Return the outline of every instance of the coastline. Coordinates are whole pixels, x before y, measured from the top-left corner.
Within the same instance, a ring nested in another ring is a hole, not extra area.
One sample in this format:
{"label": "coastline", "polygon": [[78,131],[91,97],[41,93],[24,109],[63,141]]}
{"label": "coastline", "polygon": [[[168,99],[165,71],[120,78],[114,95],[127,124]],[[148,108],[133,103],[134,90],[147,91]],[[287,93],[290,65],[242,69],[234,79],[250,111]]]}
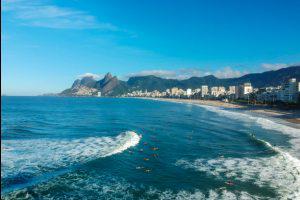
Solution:
{"label": "coastline", "polygon": [[237,104],[233,103],[228,103],[220,101],[214,100],[210,100],[188,99],[184,99],[162,98],[153,98],[141,97],[144,99],[156,100],[169,102],[182,103],[186,103],[198,105],[202,105],[218,107],[225,108],[234,109],[242,111],[246,111],[252,113],[264,116],[269,117],[280,119],[290,123],[297,126],[299,129],[300,127],[300,110],[281,110],[263,107],[264,106],[254,105],[249,105],[251,106]]}

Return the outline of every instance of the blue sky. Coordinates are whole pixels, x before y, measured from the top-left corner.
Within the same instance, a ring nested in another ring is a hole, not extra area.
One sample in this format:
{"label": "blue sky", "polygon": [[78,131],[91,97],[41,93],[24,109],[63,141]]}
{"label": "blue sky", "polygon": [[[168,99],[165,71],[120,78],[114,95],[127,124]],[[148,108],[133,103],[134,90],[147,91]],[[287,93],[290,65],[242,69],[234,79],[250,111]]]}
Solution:
{"label": "blue sky", "polygon": [[201,76],[213,74],[220,78],[235,77],[251,72],[260,72],[283,67],[300,62],[300,0],[205,0],[180,0],[131,0],[123,1],[109,0],[105,1],[83,0],[32,1],[28,0],[2,0],[1,65],[2,93],[9,95],[34,95],[52,92],[58,92],[69,87],[75,79],[87,73],[92,73],[100,77],[108,71],[124,80],[131,76],[152,74],[163,77],[184,79],[193,76]]}

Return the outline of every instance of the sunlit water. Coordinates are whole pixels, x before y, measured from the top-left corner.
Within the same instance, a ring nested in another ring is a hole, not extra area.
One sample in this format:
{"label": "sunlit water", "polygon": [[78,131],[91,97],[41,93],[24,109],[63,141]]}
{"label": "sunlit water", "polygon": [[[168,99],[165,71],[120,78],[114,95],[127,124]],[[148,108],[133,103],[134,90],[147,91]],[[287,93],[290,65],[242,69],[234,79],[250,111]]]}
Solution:
{"label": "sunlit water", "polygon": [[299,144],[300,132],[297,128],[288,126],[277,121],[234,111],[211,107],[138,99],[102,98],[21,97],[2,97],[1,144],[1,197],[5,199],[112,199],[119,198],[124,199],[225,199],[300,199],[300,181]]}

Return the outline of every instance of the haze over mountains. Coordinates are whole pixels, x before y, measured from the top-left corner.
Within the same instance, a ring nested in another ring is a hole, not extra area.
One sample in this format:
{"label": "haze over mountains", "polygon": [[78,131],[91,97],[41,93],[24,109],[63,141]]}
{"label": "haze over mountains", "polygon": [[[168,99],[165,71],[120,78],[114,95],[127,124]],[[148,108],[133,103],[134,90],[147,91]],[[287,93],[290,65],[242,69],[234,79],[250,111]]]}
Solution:
{"label": "haze over mountains", "polygon": [[274,71],[269,71],[261,73],[254,73],[245,75],[238,78],[233,78],[221,79],[211,75],[200,77],[193,77],[184,80],[170,79],[166,79],[158,77],[152,75],[131,77],[126,81],[122,81],[108,72],[102,80],[95,80],[92,76],[88,76],[75,80],[72,87],[63,91],[58,95],[67,96],[88,96],[95,95],[99,92],[101,92],[103,96],[116,96],[124,94],[124,93],[136,90],[141,90],[154,91],[152,90],[164,91],[169,88],[176,87],[184,89],[190,88],[194,89],[198,88],[202,85],[208,85],[209,87],[216,86],[223,86],[227,87],[241,84],[246,82],[250,82],[256,88],[281,85],[282,83],[290,78],[295,78],[300,81],[300,66],[293,66],[284,68]]}

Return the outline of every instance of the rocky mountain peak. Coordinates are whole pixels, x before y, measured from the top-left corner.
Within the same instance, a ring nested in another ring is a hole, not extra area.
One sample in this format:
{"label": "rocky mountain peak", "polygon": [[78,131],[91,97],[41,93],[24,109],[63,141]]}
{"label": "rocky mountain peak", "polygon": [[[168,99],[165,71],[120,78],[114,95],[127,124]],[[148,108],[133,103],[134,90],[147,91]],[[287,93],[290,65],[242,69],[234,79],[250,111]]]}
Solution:
{"label": "rocky mountain peak", "polygon": [[111,79],[112,77],[111,73],[107,73],[104,78],[104,81],[107,81]]}

